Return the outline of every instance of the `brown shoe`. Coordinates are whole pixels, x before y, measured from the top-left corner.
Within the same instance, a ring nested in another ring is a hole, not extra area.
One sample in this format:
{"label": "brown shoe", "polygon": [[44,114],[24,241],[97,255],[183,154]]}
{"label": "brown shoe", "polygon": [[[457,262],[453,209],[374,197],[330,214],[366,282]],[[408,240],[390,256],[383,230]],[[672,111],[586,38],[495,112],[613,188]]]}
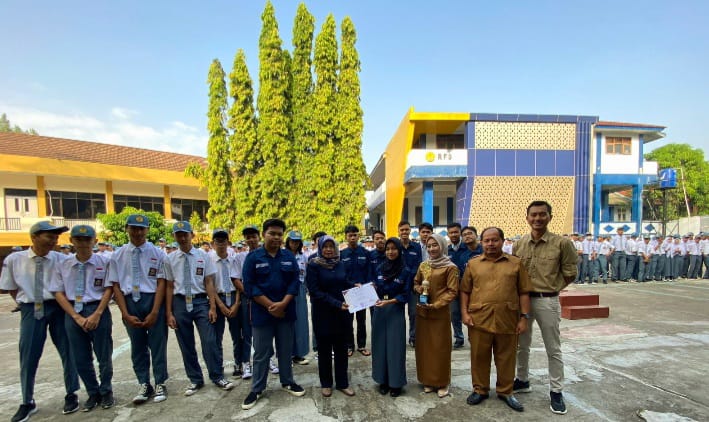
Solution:
{"label": "brown shoe", "polygon": [[349,387],[345,388],[339,389],[337,389],[347,396],[351,396],[350,397],[355,395],[355,393],[353,389]]}
{"label": "brown shoe", "polygon": [[332,393],[332,388],[322,388],[322,396],[325,397],[331,397]]}

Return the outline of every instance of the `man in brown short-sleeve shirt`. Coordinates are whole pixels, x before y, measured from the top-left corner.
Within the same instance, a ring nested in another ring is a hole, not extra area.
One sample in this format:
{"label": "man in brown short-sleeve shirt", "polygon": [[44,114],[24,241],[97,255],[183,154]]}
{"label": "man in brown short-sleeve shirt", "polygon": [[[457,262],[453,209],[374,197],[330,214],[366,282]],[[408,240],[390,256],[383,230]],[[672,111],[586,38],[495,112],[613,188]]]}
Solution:
{"label": "man in brown short-sleeve shirt", "polygon": [[469,261],[462,279],[460,290],[460,299],[462,320],[468,327],[469,339],[471,347],[471,367],[473,386],[473,392],[466,401],[473,406],[489,397],[490,369],[491,358],[494,351],[497,374],[496,392],[498,397],[514,410],[523,412],[523,407],[513,395],[513,387],[518,333],[526,332],[530,301],[528,293],[532,288],[525,268],[520,259],[502,252],[504,237],[501,229],[493,227],[484,229],[481,236],[484,254]]}

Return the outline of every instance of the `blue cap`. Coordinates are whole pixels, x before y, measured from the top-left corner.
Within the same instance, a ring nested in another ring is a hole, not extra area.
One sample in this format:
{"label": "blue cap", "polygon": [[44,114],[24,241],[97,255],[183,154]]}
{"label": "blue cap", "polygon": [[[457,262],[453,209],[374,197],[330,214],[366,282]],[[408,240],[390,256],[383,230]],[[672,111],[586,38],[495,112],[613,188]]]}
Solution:
{"label": "blue cap", "polygon": [[180,222],[176,222],[173,226],[173,233],[182,232],[192,233],[192,228],[190,223],[187,221],[178,221]]}
{"label": "blue cap", "polygon": [[178,245],[177,242],[173,242],[169,244],[168,247],[176,249],[177,247],[178,249]]}
{"label": "blue cap", "polygon": [[133,214],[127,217],[126,224],[128,226],[132,226],[148,228],[149,226],[149,220],[147,216],[140,214]]}
{"label": "blue cap", "polygon": [[242,235],[246,235],[249,233],[250,233],[254,232],[258,234],[260,232],[257,226],[253,225],[248,225],[244,227],[242,231]]}
{"label": "blue cap", "polygon": [[302,234],[300,231],[294,230],[289,232],[287,237],[292,240],[302,240]]}
{"label": "blue cap", "polygon": [[95,229],[91,226],[87,225],[77,225],[72,228],[70,234],[71,237],[87,237],[94,238],[96,235]]}
{"label": "blue cap", "polygon": [[229,238],[229,234],[227,230],[222,228],[218,228],[213,231],[212,237],[213,239],[220,238],[224,238],[228,240]]}
{"label": "blue cap", "polygon": [[673,237],[675,239],[680,239],[680,235],[678,234],[674,234]]}
{"label": "blue cap", "polygon": [[41,232],[52,232],[58,234],[65,233],[63,232],[69,231],[69,228],[65,226],[56,226],[52,225],[50,221],[40,221],[31,226],[30,231],[31,235],[37,234]]}

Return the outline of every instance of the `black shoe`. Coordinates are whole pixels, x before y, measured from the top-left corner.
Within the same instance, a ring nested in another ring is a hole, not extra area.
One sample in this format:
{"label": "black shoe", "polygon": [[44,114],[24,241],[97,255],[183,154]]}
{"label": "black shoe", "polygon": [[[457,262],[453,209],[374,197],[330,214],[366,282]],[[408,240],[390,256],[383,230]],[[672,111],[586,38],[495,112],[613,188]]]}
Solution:
{"label": "black shoe", "polygon": [[415,348],[415,340],[413,339],[409,339],[408,343],[410,347]]}
{"label": "black shoe", "polygon": [[70,393],[65,396],[65,402],[62,413],[66,415],[66,414],[70,414],[78,411],[80,407],[78,397],[75,393]]}
{"label": "black shoe", "polygon": [[466,401],[469,405],[476,405],[480,404],[484,400],[488,399],[489,395],[483,395],[476,392],[472,392],[468,397]]}
{"label": "black shoe", "polygon": [[390,389],[388,385],[384,384],[382,384],[380,385],[378,390],[380,394],[385,395],[388,393],[389,393]]}
{"label": "black shoe", "polygon": [[34,401],[30,402],[32,403],[27,404],[23,404],[19,406],[19,408],[11,420],[13,422],[24,422],[28,420],[32,414],[36,413],[38,410]]}
{"label": "black shoe", "polygon": [[455,349],[459,349],[463,347],[464,343],[464,341],[457,341],[453,344],[453,348]]}
{"label": "black shoe", "polygon": [[507,396],[502,396],[498,395],[498,398],[506,403],[509,407],[518,412],[520,412],[524,411],[524,407],[513,395]]}
{"label": "black shoe", "polygon": [[558,414],[566,414],[567,410],[564,402],[562,392],[555,393],[557,392],[550,392],[550,398],[551,396],[550,404],[550,408],[553,413]]}
{"label": "black shoe", "polygon": [[261,395],[261,393],[257,393],[253,391],[249,393],[244,401],[241,406],[243,410],[248,410],[255,406]]}
{"label": "black shoe", "polygon": [[289,393],[294,396],[299,397],[305,395],[305,391],[302,387],[295,383],[291,383],[293,384],[282,384],[282,388]]}
{"label": "black shoe", "polygon": [[400,396],[402,392],[402,388],[391,388],[390,392],[390,396],[395,398]]}
{"label": "black shoe", "polygon": [[516,393],[527,393],[531,392],[531,389],[529,381],[522,381],[516,378],[515,379],[513,385],[513,392]]}
{"label": "black shoe", "polygon": [[90,395],[86,402],[84,404],[81,410],[83,412],[88,412],[90,411],[99,405],[101,401],[101,395],[97,393],[97,394]]}
{"label": "black shoe", "polygon": [[235,377],[239,377],[243,374],[242,367],[240,364],[236,364],[234,368],[233,373],[232,375]]}
{"label": "black shoe", "polygon": [[146,402],[149,398],[153,396],[155,392],[153,386],[148,383],[144,384],[141,384],[138,394],[132,399],[132,403],[137,405],[138,404],[142,404]]}
{"label": "black shoe", "polygon": [[108,409],[114,406],[115,402],[112,391],[107,393],[101,396],[101,407],[104,409]]}
{"label": "black shoe", "polygon": [[[18,305],[10,312],[14,313],[19,312],[21,311],[21,307],[22,306]],[[18,411],[19,413],[19,410]]]}

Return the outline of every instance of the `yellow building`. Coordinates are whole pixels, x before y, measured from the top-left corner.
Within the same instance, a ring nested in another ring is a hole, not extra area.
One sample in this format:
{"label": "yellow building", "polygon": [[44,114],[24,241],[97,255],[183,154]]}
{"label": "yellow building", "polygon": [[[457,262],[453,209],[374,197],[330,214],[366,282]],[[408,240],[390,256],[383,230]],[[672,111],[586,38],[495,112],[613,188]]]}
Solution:
{"label": "yellow building", "polygon": [[[184,176],[184,170],[190,162],[206,163],[202,157],[121,146],[15,133],[0,133],[0,231],[0,256],[7,255],[11,246],[29,246],[29,227],[37,221],[50,219],[55,223],[71,227],[77,224],[88,224],[96,227],[96,214],[119,212],[126,206],[159,212],[169,220],[187,220],[195,210],[204,218],[208,207],[206,190],[200,190],[197,180]],[[59,243],[69,243],[65,233]]]}

